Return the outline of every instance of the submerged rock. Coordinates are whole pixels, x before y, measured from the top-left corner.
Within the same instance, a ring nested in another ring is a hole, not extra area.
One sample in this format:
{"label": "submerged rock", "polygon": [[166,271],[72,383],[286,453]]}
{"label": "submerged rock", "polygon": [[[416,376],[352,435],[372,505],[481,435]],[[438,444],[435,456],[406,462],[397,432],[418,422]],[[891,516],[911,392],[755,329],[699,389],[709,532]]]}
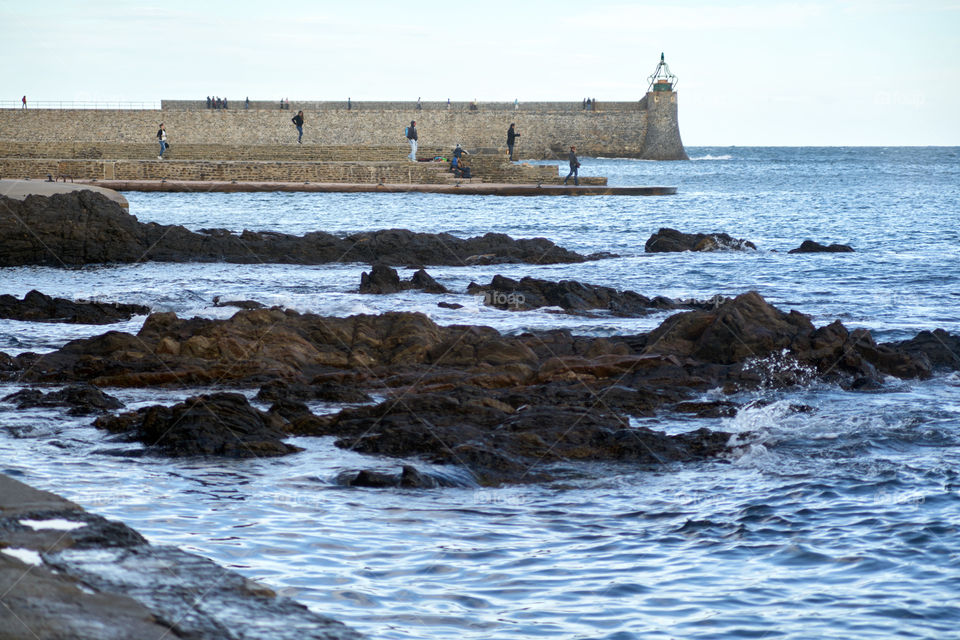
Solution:
{"label": "submerged rock", "polygon": [[73,301],[62,298],[53,298],[33,289],[26,294],[22,300],[7,294],[0,295],[0,318],[39,322],[56,322],[80,324],[107,324],[129,320],[132,316],[150,314],[150,308],[142,305],[92,301]]}
{"label": "submerged rock", "polygon": [[701,234],[703,233],[688,234],[669,228],[661,228],[648,239],[645,245],[646,253],[665,252],[704,251],[739,250],[756,249],[755,245],[751,242],[743,239],[736,239],[725,233]]}
{"label": "submerged rock", "polygon": [[36,389],[25,389],[2,398],[3,401],[15,403],[18,409],[41,407],[56,407],[63,406],[70,407],[68,414],[73,415],[85,415],[123,408],[124,404],[116,398],[105,393],[95,386],[86,384],[75,384],[63,389],[46,393]]}
{"label": "submerged rock", "polygon": [[251,406],[243,395],[235,393],[216,393],[192,397],[172,407],[157,405],[118,415],[98,418],[95,422],[95,426],[143,443],[151,450],[169,456],[213,455],[242,458],[286,455],[303,449],[280,441],[287,435],[278,416],[260,411]]}
{"label": "submerged rock", "polygon": [[468,486],[464,483],[455,482],[446,477],[425,473],[410,465],[403,465],[400,473],[390,473],[372,470],[348,471],[338,474],[337,483],[345,486],[377,488],[407,488],[426,489],[442,487],[457,487]]}
{"label": "submerged rock", "polygon": [[827,246],[811,240],[804,240],[798,248],[788,251],[789,254],[806,253],[818,253],[822,252],[841,253],[854,252],[854,249],[848,245],[838,244],[831,244]]}
{"label": "submerged rock", "polygon": [[275,232],[244,231],[238,235],[223,229],[207,229],[195,233],[182,226],[140,222],[112,200],[89,190],[46,197],[34,195],[20,201],[0,196],[0,266],[40,265],[63,266],[103,263],[124,263],[148,260],[164,262],[208,262],[314,264],[345,262],[383,263],[393,265],[418,264],[466,264],[472,256],[487,255],[491,263],[527,262],[536,263],[576,263],[605,256],[584,256],[562,248],[544,238],[514,239],[504,234],[488,233],[483,236],[462,239],[449,234],[416,233],[402,228],[359,233],[341,237],[319,231],[299,237]]}
{"label": "submerged rock", "polygon": [[398,272],[390,266],[382,264],[375,264],[369,273],[365,272],[361,273],[361,281],[358,292],[362,294],[385,294],[414,289],[422,290],[427,293],[449,293],[448,289],[441,285],[422,268],[416,271],[410,281],[401,281]]}

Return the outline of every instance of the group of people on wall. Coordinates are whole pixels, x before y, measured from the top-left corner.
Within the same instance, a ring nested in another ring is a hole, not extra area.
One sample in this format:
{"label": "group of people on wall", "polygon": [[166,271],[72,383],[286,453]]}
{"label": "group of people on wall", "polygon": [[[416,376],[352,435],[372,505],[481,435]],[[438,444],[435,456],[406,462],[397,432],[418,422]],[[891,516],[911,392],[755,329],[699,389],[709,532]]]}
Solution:
{"label": "group of people on wall", "polygon": [[[464,161],[463,156],[469,154],[458,142],[452,154],[450,170],[458,177],[472,178],[471,170]],[[411,120],[410,125],[405,127],[404,135],[410,146],[409,160],[416,162],[419,135],[415,120]],[[576,147],[571,145],[568,157],[570,171],[562,183],[567,184],[568,179],[573,177],[575,185],[579,185],[578,170],[581,165],[576,154]],[[522,135],[516,129],[515,123],[511,123],[507,131],[506,140],[510,162],[514,160],[514,155],[517,139]],[[170,147],[167,141],[167,135],[164,123],[160,123],[156,136],[159,146],[158,160],[162,160],[164,152]],[[304,110],[300,110],[291,120],[297,132],[297,143],[302,145],[305,121]],[[225,98],[222,107],[215,106],[209,108],[227,108]],[[207,97],[209,107],[212,98]]]}

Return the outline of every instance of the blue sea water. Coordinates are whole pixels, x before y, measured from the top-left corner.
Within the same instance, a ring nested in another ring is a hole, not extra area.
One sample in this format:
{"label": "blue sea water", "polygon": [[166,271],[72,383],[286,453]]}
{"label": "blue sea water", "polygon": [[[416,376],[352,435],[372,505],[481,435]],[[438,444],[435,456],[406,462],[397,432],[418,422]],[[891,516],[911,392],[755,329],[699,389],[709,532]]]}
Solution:
{"label": "blue sea water", "polygon": [[[0,401],[0,469],[131,525],[156,543],[174,544],[214,559],[377,638],[592,638],[957,638],[960,579],[960,375],[944,372],[927,381],[888,380],[878,392],[848,392],[826,384],[742,394],[735,401],[759,401],[733,418],[698,420],[664,414],[643,424],[674,432],[706,426],[745,434],[740,451],[722,460],[642,470],[618,464],[582,467],[579,481],[520,487],[393,491],[337,488],[332,479],[345,468],[397,469],[398,462],[338,450],[330,439],[292,438],[307,451],[280,459],[246,461],[170,460],[104,455],[109,439],[84,420],[50,409],[19,411]],[[581,252],[612,251],[621,257],[577,265],[514,265],[428,268],[451,291],[496,274],[573,279],[656,295],[703,298],[756,290],[779,308],[807,313],[818,326],[839,319],[850,328],[867,327],[879,341],[899,340],[938,326],[960,334],[960,148],[691,148],[689,163],[584,158],[582,175],[607,175],[611,185],[677,185],[679,193],[669,197],[459,197],[423,194],[126,194],[139,220],[204,228],[348,232],[394,227],[471,236],[495,230],[517,237],[543,236]],[[0,270],[0,292],[21,296],[32,288],[57,296],[137,302],[184,315],[227,317],[235,310],[213,307],[213,297],[254,300],[327,315],[418,309],[442,324],[485,324],[509,333],[560,326],[592,336],[647,331],[667,316],[637,319],[567,316],[547,310],[519,313],[484,308],[475,298],[451,295],[464,309],[440,309],[436,297],[416,292],[370,297],[355,293],[364,264],[308,266],[144,263],[68,270],[30,267]],[[644,241],[664,225],[691,232],[723,231],[755,242],[759,251],[698,254],[644,254]],[[0,352],[45,351],[108,328],[0,321]],[[108,391],[132,407],[177,402],[202,389]],[[807,238],[853,245],[853,254],[787,254]],[[143,317],[110,328],[137,331]],[[813,407],[807,414],[790,410],[796,403]],[[20,386],[0,384],[0,398]],[[337,410],[335,405],[314,405],[315,412]]]}

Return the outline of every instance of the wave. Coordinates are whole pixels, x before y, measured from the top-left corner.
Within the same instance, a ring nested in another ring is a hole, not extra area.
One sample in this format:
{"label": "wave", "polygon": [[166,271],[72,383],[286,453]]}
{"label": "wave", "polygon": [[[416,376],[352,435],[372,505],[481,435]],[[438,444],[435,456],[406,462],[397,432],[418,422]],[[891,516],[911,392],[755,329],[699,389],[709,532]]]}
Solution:
{"label": "wave", "polygon": [[708,154],[706,155],[697,157],[689,158],[693,161],[710,160],[731,160],[734,156],[727,154],[715,156]]}

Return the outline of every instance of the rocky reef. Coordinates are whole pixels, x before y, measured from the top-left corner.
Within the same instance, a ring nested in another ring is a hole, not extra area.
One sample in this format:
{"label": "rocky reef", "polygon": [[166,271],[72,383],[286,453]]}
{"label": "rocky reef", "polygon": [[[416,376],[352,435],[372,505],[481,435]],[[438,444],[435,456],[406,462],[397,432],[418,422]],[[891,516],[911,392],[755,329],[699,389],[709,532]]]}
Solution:
{"label": "rocky reef", "polygon": [[139,262],[143,261],[314,264],[337,262],[358,262],[394,265],[453,265],[525,262],[532,263],[575,263],[607,256],[601,254],[585,256],[565,249],[544,238],[518,239],[494,232],[465,240],[446,233],[416,233],[402,228],[358,233],[342,237],[318,231],[299,236],[270,232],[244,231],[238,234],[222,229],[210,229],[194,232],[182,226],[140,222],[112,200],[91,190],[48,196],[30,195],[21,201],[0,196],[0,266],[43,265],[65,267],[89,264]]}
{"label": "rocky reef", "polygon": [[136,315],[145,315],[151,312],[150,308],[143,305],[93,301],[73,301],[61,298],[53,298],[34,289],[24,295],[22,300],[8,294],[0,294],[0,318],[37,322],[58,322],[80,324],[108,324],[128,320]]}
{"label": "rocky reef", "polygon": [[713,233],[709,234],[697,233],[685,233],[669,228],[661,228],[650,237],[645,244],[645,251],[649,253],[699,251],[744,250],[757,248],[754,243],[743,239],[737,239],[725,233]]}
{"label": "rocky reef", "polygon": [[[3,378],[36,383],[84,382],[100,386],[260,387],[257,399],[274,404],[265,412],[252,407],[243,395],[218,393],[193,397],[173,407],[158,406],[98,419],[98,425],[164,455],[283,455],[297,450],[281,441],[288,435],[334,436],[339,447],[367,453],[464,467],[482,484],[543,480],[570,472],[559,469],[581,461],[617,461],[648,465],[722,455],[730,445],[729,434],[702,429],[676,436],[632,426],[629,419],[671,410],[694,416],[732,415],[738,408],[729,402],[705,406],[695,397],[717,387],[729,393],[766,387],[779,388],[825,380],[850,390],[883,386],[885,377],[926,378],[938,367],[958,368],[955,350],[960,338],[944,332],[925,332],[910,341],[878,345],[867,330],[849,330],[839,322],[816,328],[806,314],[777,310],[754,291],[702,308],[675,313],[650,333],[601,338],[577,336],[564,329],[507,336],[487,327],[466,325],[439,326],[423,314],[396,312],[346,317],[326,317],[275,308],[241,311],[228,320],[182,319],[171,313],[152,314],[136,335],[114,332],[74,341],[51,353],[0,357]],[[315,415],[305,404],[316,400],[356,404],[329,415]],[[369,393],[384,399],[371,405]]]}

